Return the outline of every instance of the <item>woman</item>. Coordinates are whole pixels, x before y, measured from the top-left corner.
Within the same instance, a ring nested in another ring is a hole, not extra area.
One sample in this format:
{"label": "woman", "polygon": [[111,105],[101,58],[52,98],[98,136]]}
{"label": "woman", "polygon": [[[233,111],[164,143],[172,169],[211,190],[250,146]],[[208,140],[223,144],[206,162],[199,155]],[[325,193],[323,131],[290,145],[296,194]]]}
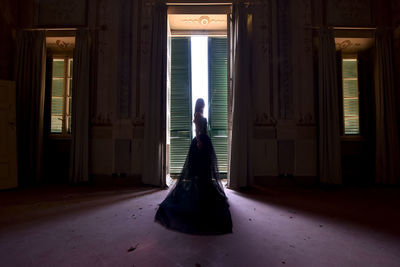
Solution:
{"label": "woman", "polygon": [[220,180],[216,155],[210,138],[207,132],[207,119],[203,117],[203,113],[205,104],[203,99],[199,98],[196,102],[195,108],[194,121],[196,128],[196,136],[192,141],[186,160],[179,178],[164,201],[160,205],[155,217],[155,221],[170,229],[193,234],[223,234],[232,232],[232,223],[229,205]]}

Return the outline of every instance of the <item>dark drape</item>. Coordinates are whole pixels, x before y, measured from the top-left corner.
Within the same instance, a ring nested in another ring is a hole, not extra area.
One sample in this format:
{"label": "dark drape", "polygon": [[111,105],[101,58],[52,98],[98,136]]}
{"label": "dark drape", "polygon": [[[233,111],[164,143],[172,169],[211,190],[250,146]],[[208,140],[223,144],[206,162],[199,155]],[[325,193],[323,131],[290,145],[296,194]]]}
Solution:
{"label": "dark drape", "polygon": [[252,114],[251,71],[250,50],[251,16],[245,3],[240,2],[233,5],[231,42],[232,54],[231,62],[232,74],[232,127],[229,133],[229,137],[228,142],[229,147],[228,188],[237,188],[251,186],[253,177],[251,152],[252,146]]}
{"label": "dark drape", "polygon": [[333,29],[325,27],[321,29],[319,42],[319,110],[319,175],[321,183],[330,184],[342,184],[341,168],[340,129],[339,116],[338,87],[336,57],[336,52],[334,40]]}
{"label": "dark drape", "polygon": [[71,128],[72,134],[71,151],[70,168],[69,181],[73,183],[88,182],[89,178],[89,114],[90,66],[90,38],[89,31],[85,29],[79,29],[76,33],[76,38],[73,61],[72,90],[72,123]]}
{"label": "dark drape", "polygon": [[155,2],[152,7],[151,52],[149,74],[150,78],[148,87],[146,90],[146,103],[144,133],[144,138],[143,173],[142,182],[146,184],[159,186],[163,187],[166,186],[165,149],[166,140],[166,98],[165,94],[166,90],[167,48],[167,8],[165,4],[161,2]]}
{"label": "dark drape", "polygon": [[28,185],[36,183],[41,180],[42,161],[43,133],[44,101],[45,63],[45,31],[19,31],[17,35],[16,76],[16,85],[17,101],[16,105],[17,117],[17,141],[18,163],[18,176],[20,185]]}
{"label": "dark drape", "polygon": [[395,92],[393,64],[392,37],[390,31],[378,29],[375,38],[376,42],[375,87],[376,124],[376,183],[391,184],[400,183],[400,152],[398,136],[397,121],[397,116],[395,98]]}

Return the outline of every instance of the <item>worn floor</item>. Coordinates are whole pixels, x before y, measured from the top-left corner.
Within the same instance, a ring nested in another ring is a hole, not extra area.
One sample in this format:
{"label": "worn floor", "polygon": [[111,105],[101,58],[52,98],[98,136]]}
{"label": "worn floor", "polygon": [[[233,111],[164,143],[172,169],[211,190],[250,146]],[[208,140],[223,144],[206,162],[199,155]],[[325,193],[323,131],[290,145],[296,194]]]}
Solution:
{"label": "worn floor", "polygon": [[219,236],[193,236],[167,230],[152,221],[157,207],[169,191],[149,188],[123,188],[46,186],[42,187],[0,192],[0,252],[1,266],[184,266],[364,266],[400,266],[400,188],[342,188],[331,190],[316,188],[263,188],[246,192],[226,191],[230,202],[234,228],[234,234]]}

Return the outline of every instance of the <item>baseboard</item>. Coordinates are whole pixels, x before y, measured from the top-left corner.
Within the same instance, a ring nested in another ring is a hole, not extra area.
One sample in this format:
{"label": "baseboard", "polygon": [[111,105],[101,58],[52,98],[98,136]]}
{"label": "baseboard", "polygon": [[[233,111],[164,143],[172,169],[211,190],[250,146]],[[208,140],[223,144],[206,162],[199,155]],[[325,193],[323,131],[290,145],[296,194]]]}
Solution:
{"label": "baseboard", "polygon": [[255,176],[254,179],[254,183],[255,185],[268,186],[289,186],[308,185],[317,185],[318,183],[318,177],[316,176]]}
{"label": "baseboard", "polygon": [[92,175],[91,178],[90,183],[95,185],[114,186],[133,186],[142,185],[141,176],[139,175],[125,176],[121,176],[101,175]]}

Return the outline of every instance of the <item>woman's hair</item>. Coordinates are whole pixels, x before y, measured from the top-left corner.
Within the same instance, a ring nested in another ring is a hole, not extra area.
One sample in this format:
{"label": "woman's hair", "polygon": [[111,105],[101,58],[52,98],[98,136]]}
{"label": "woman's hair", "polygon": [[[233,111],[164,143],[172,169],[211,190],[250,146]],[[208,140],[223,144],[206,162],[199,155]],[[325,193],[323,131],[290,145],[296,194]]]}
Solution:
{"label": "woman's hair", "polygon": [[195,113],[200,112],[201,108],[204,108],[205,104],[204,100],[202,98],[198,98],[196,102],[195,109]]}

